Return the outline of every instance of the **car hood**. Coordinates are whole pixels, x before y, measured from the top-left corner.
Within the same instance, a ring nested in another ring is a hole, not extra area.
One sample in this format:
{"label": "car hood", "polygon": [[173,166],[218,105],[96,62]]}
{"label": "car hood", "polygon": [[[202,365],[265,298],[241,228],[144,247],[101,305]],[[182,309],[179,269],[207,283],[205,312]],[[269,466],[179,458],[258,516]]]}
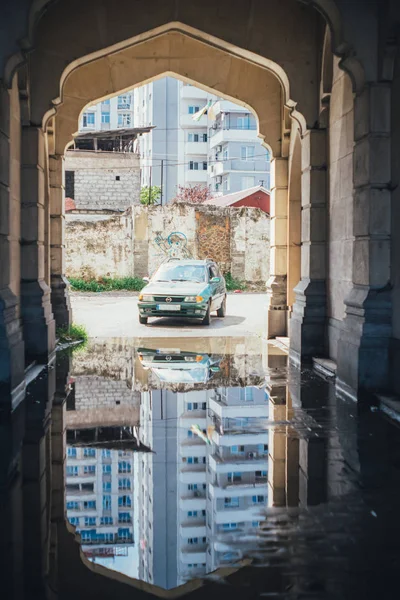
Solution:
{"label": "car hood", "polygon": [[142,291],[143,294],[160,295],[198,295],[207,288],[207,283],[185,282],[150,282]]}

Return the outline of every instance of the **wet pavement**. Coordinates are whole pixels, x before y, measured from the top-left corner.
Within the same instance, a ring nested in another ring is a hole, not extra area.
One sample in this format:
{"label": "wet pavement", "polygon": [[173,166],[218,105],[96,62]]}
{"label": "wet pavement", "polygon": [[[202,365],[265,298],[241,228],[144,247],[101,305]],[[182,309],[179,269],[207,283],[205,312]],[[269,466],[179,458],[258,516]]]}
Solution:
{"label": "wet pavement", "polygon": [[274,344],[241,335],[221,338],[92,338],[86,347],[71,354],[64,352],[30,384],[25,401],[11,414],[0,412],[1,469],[2,563],[4,598],[124,598],[190,594],[199,597],[347,599],[398,598],[400,475],[400,430],[374,405],[352,403],[336,398],[333,384],[306,369],[301,372],[289,366],[286,354]]}

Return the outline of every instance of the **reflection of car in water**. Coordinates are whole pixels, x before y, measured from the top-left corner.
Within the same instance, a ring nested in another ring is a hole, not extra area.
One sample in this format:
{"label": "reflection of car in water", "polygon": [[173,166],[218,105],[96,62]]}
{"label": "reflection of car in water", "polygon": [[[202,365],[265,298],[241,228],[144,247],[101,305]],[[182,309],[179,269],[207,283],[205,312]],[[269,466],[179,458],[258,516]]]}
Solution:
{"label": "reflection of car in water", "polygon": [[211,379],[214,374],[220,371],[219,365],[223,357],[218,355],[210,355],[206,353],[199,353],[186,351],[178,349],[160,349],[138,348],[138,356],[143,368],[147,370],[150,369],[162,382],[177,383],[205,383]]}

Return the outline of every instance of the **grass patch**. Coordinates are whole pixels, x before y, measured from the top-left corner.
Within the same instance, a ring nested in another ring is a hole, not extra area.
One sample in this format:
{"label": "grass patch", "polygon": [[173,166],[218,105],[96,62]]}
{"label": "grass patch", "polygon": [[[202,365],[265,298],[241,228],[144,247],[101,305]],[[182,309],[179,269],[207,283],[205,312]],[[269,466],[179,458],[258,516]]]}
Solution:
{"label": "grass patch", "polygon": [[245,291],[246,289],[246,283],[233,277],[232,276],[230,272],[226,273],[224,276],[226,284],[227,291],[231,291],[238,290]]}
{"label": "grass patch", "polygon": [[57,328],[56,334],[61,344],[67,344],[79,341],[86,344],[88,340],[88,334],[85,327],[80,325],[73,324],[66,328]]}
{"label": "grass patch", "polygon": [[68,278],[72,291],[93,292],[99,292],[119,290],[137,291],[141,291],[146,284],[146,283],[143,279],[136,277],[131,277],[115,278],[103,277],[99,279],[86,280],[78,278]]}

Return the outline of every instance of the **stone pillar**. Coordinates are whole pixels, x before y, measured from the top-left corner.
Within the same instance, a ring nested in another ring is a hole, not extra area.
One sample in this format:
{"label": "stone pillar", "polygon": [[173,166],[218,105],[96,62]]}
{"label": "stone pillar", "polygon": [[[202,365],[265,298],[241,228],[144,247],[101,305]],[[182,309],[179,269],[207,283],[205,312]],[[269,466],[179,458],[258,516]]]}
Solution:
{"label": "stone pillar", "polygon": [[21,136],[19,102],[16,78],[14,78],[12,89],[8,90],[0,84],[0,402],[11,403],[14,408],[23,397],[25,388],[24,377],[24,347],[20,322],[19,290],[20,274],[19,248],[20,228],[20,142]]}
{"label": "stone pillar", "polygon": [[49,251],[45,244],[45,167],[45,148],[43,131],[37,127],[22,127],[22,165],[21,174],[22,196],[21,227],[21,312],[27,359],[35,359],[43,362],[47,362],[55,347],[55,326],[50,301],[50,289],[45,281],[45,252]]}
{"label": "stone pillar", "polygon": [[287,207],[288,185],[288,159],[280,157],[271,160],[271,216],[270,263],[270,277],[267,283],[267,291],[269,296],[267,322],[267,337],[286,336],[287,300]]}
{"label": "stone pillar", "polygon": [[302,193],[301,232],[302,236],[301,259],[301,280],[295,289],[296,299],[290,324],[290,359],[299,364],[304,359],[309,360],[311,357],[325,355],[326,305],[326,202],[327,180],[326,155],[326,130],[308,130],[302,139]]}
{"label": "stone pillar", "polygon": [[345,301],[346,311],[343,330],[338,345],[337,387],[339,392],[355,399],[364,390],[389,389],[389,343],[391,334],[390,229],[391,196],[390,105],[390,85],[369,85],[356,97],[354,107],[354,175],[353,232],[355,237],[353,259],[353,287]]}
{"label": "stone pillar", "polygon": [[72,321],[72,315],[68,291],[68,283],[65,276],[65,215],[64,211],[65,203],[64,176],[64,156],[53,154],[49,158],[50,196],[50,263],[51,285],[51,300],[53,313],[57,327],[68,327]]}

